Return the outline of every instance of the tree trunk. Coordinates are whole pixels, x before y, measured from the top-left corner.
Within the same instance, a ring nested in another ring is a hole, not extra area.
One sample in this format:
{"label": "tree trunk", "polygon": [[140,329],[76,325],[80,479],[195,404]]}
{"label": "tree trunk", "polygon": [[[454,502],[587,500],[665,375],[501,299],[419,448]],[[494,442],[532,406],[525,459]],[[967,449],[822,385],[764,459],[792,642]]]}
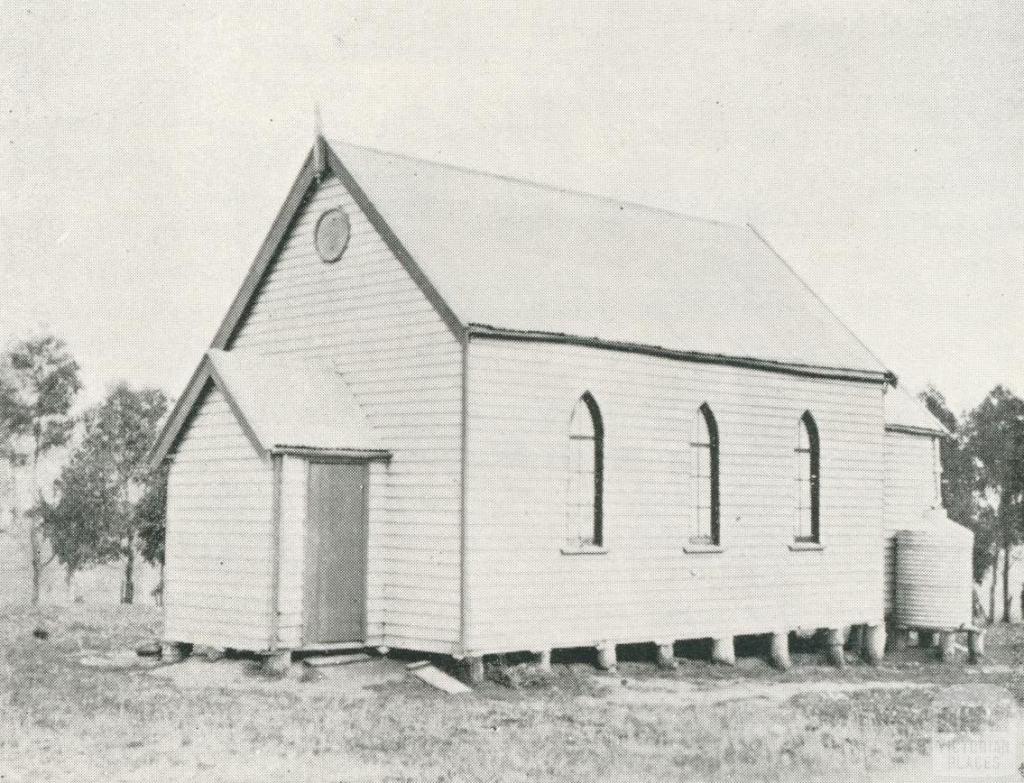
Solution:
{"label": "tree trunk", "polygon": [[1009,586],[1011,545],[1007,529],[1003,532],[1007,533],[1004,539],[1004,555],[1003,582],[1003,622],[1008,624],[1011,620],[1011,609],[1012,597]]}
{"label": "tree trunk", "polygon": [[994,624],[996,620],[995,607],[996,584],[998,579],[999,551],[997,546],[993,552],[991,564],[992,572],[992,576],[990,585],[989,606],[989,623]]}
{"label": "tree trunk", "polygon": [[[46,565],[43,561],[42,546],[42,534],[39,528],[40,520],[34,515],[27,515],[31,553],[32,577],[32,605],[36,606],[40,603],[41,591],[42,572]],[[42,492],[38,477],[38,462],[40,454],[40,434],[38,426],[33,434],[33,446],[31,480],[31,495],[38,508],[41,504]]]}
{"label": "tree trunk", "polygon": [[30,520],[29,536],[31,553],[32,583],[31,601],[33,606],[37,606],[40,602],[41,594],[41,579],[43,567],[42,561],[41,546],[39,539],[39,532],[36,527],[34,520]]}
{"label": "tree trunk", "polygon": [[123,603],[132,605],[134,597],[134,572],[135,548],[134,533],[129,534],[127,550],[125,561],[125,568],[124,575],[125,579]]}

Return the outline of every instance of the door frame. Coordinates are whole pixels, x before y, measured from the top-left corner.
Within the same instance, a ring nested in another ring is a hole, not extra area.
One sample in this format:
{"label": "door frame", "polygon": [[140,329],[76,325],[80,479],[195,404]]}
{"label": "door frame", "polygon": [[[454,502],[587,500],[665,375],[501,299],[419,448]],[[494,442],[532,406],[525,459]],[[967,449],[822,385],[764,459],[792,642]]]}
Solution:
{"label": "door frame", "polygon": [[362,552],[363,578],[363,603],[360,618],[360,639],[345,642],[337,641],[339,645],[357,641],[365,643],[368,629],[367,607],[369,599],[369,518],[370,460],[364,458],[344,456],[311,456],[305,458],[305,480],[303,531],[302,632],[301,637],[302,646],[330,645],[330,642],[313,641],[308,638],[307,616],[308,576],[305,565],[309,554],[308,548],[309,540],[310,476],[312,464],[350,464],[363,466],[366,478],[363,488],[363,545]]}

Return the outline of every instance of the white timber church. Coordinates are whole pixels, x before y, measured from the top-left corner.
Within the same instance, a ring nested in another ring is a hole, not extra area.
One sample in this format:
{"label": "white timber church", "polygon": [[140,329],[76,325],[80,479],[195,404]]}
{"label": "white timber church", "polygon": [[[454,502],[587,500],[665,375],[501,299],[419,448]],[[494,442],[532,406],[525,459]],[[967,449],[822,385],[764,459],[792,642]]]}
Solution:
{"label": "white timber church", "polygon": [[730,661],[736,635],[771,634],[774,653],[783,661],[789,632],[819,628],[837,645],[850,627],[864,629],[876,656],[892,588],[886,553],[901,513],[917,524],[926,510],[940,507],[934,445],[943,427],[910,397],[893,406],[896,378],[807,287],[754,229],[317,138],[231,308],[163,430],[152,460],[169,464],[163,636],[169,645],[199,644],[279,656],[337,645],[409,649],[467,659],[478,674],[482,655],[531,650],[547,661],[553,648],[594,647],[602,665],[615,665],[615,645],[653,641],[666,659],[675,640],[711,639],[716,659]]}

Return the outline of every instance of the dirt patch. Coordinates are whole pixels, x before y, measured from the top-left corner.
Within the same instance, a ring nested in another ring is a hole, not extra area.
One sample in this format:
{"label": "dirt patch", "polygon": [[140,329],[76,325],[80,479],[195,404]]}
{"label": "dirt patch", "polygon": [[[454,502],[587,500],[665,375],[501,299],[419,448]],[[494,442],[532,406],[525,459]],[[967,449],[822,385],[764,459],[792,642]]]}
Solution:
{"label": "dirt patch", "polygon": [[712,689],[684,681],[668,679],[635,681],[609,676],[598,676],[597,681],[609,689],[601,698],[624,704],[653,704],[687,706],[717,704],[734,701],[754,699],[763,699],[782,702],[804,694],[817,694],[841,697],[846,694],[865,691],[906,690],[931,690],[935,687],[924,683],[894,682],[760,682],[750,680],[720,681]]}

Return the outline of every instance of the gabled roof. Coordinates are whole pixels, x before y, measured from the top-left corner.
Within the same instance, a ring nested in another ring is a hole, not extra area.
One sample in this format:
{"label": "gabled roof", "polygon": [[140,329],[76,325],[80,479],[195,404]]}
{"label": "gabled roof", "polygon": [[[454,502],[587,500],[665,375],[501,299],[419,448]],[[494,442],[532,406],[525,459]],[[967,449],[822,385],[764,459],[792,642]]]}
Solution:
{"label": "gabled roof", "polygon": [[884,413],[886,430],[905,433],[947,437],[951,434],[946,428],[928,409],[922,401],[912,396],[902,388],[894,388],[886,391],[884,399]]}
{"label": "gabled roof", "polygon": [[332,141],[327,160],[345,169],[461,324],[475,331],[534,337],[573,337],[618,347],[645,347],[699,357],[762,361],[775,370],[783,366],[848,370],[884,378],[893,376],[751,227],[694,218],[662,210]]}
{"label": "gabled roof", "polygon": [[389,453],[371,427],[343,377],[336,370],[278,358],[211,349],[204,358],[171,416],[152,453],[151,464],[158,464],[171,452],[210,383],[221,391],[253,446],[260,454],[291,453],[354,456],[369,458],[388,457]]}
{"label": "gabled roof", "polygon": [[330,144],[318,137],[212,344],[216,348],[228,348],[284,237],[318,176],[332,172],[339,178],[458,340],[472,333],[515,339],[564,341],[806,375],[895,383],[895,377],[795,274],[753,228],[690,217],[659,209],[337,142]]}

